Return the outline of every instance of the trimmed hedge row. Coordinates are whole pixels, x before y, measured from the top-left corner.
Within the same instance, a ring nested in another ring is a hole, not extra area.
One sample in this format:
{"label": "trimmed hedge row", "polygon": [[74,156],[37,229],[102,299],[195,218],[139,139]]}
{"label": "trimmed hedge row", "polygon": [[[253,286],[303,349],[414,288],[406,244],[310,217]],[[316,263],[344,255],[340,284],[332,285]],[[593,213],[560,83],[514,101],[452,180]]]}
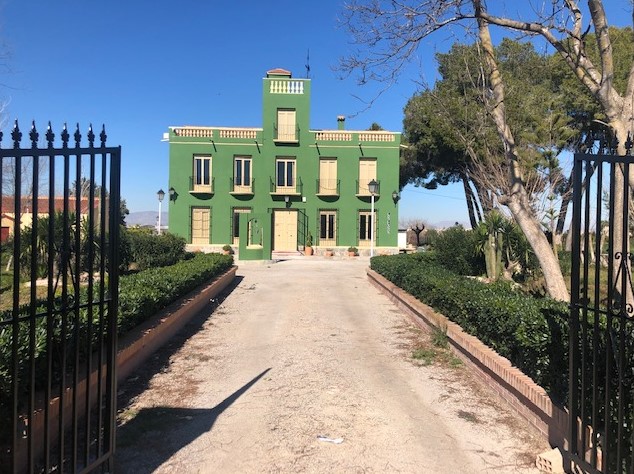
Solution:
{"label": "trimmed hedge row", "polygon": [[191,259],[182,261],[169,267],[154,268],[120,278],[118,327],[120,333],[126,332],[182,296],[193,290],[202,283],[223,273],[231,267],[233,263],[232,255],[210,254],[198,254]]}
{"label": "trimmed hedge row", "polygon": [[[229,255],[213,254],[197,254],[192,258],[168,267],[155,268],[120,278],[119,297],[118,331],[120,335],[126,332],[198,286],[227,271],[233,265],[233,257]],[[85,307],[79,310],[79,322],[77,329],[73,310],[68,315],[64,329],[60,314],[51,321],[52,330],[50,352],[53,356],[52,367],[54,376],[61,374],[62,332],[66,334],[66,345],[68,353],[72,353],[78,345],[81,355],[86,353],[88,346],[88,311]],[[12,326],[8,325],[0,328],[0,420],[11,405],[11,379],[10,375],[12,342]],[[46,383],[47,326],[45,317],[36,320],[34,345],[36,382]],[[29,319],[23,319],[19,326],[18,336],[19,340],[18,355],[21,360],[19,378],[21,391],[26,391],[29,371]],[[98,335],[96,330],[98,322],[95,315],[92,325],[92,348],[97,342]],[[12,320],[12,314],[10,310],[0,313],[0,320]],[[80,297],[81,305],[87,302],[87,293],[83,287]],[[47,303],[43,300],[37,308],[38,313],[45,312]],[[25,306],[21,310],[21,318],[29,315],[29,308]],[[0,430],[0,442],[7,435]]]}
{"label": "trimmed hedge row", "polygon": [[121,230],[120,255],[124,269],[127,269],[128,265],[134,261],[137,265],[139,270],[144,270],[156,267],[160,267],[174,265],[184,258],[186,254],[185,248],[187,243],[184,238],[171,234],[168,232],[158,235],[143,229],[128,229],[124,227]]}
{"label": "trimmed hedge row", "polygon": [[555,401],[564,402],[567,393],[568,315],[568,305],[546,298],[540,299],[525,295],[513,289],[509,283],[503,282],[485,284],[475,279],[460,276],[440,266],[432,252],[407,255],[373,257],[371,261],[371,268],[413,296],[437,310],[500,354],[508,359],[547,391]]}

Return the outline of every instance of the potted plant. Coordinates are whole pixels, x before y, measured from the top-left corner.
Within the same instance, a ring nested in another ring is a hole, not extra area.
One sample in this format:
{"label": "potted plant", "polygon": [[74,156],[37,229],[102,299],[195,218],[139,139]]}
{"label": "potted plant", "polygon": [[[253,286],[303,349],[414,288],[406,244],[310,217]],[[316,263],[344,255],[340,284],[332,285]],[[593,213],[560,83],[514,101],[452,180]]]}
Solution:
{"label": "potted plant", "polygon": [[222,248],[223,252],[225,255],[229,255],[233,254],[233,250],[232,248],[229,244],[225,244]]}
{"label": "potted plant", "polygon": [[352,246],[351,245],[348,249],[348,256],[357,256],[358,254],[358,250],[356,247]]}
{"label": "potted plant", "polygon": [[305,255],[308,256],[314,255],[313,254],[312,239],[312,235],[309,230],[307,234],[305,242]]}

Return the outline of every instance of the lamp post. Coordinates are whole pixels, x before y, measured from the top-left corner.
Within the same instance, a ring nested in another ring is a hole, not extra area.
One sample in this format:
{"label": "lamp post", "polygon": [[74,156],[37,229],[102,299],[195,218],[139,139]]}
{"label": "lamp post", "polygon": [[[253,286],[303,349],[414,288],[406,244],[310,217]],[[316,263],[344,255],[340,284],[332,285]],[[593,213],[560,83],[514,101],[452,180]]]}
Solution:
{"label": "lamp post", "polygon": [[368,183],[368,188],[371,195],[371,206],[370,229],[370,257],[374,257],[374,228],[375,224],[374,219],[374,212],[375,196],[378,191],[378,182],[373,179]]}
{"label": "lamp post", "polygon": [[161,222],[162,204],[163,198],[164,200],[165,193],[161,188],[157,193],[157,195],[159,203],[159,207],[157,223],[157,234],[160,235],[161,233]]}

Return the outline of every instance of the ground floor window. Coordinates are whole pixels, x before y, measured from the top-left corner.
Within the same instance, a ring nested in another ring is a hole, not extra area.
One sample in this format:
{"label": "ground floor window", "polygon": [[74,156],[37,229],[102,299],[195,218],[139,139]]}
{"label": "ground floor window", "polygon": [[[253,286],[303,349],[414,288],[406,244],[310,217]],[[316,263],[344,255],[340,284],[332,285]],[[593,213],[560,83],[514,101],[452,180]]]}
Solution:
{"label": "ground floor window", "polygon": [[337,213],[333,210],[321,210],[319,217],[319,239],[318,246],[336,246],[337,234]]}
{"label": "ground floor window", "polygon": [[252,210],[249,208],[233,208],[232,219],[232,245],[239,245],[239,221],[241,213],[248,213]]}
{"label": "ground floor window", "polygon": [[372,239],[376,244],[376,224],[370,211],[360,211],[359,214],[358,225],[359,223],[359,247],[370,247]]}
{"label": "ground floor window", "polygon": [[211,212],[209,208],[205,208],[193,207],[191,213],[191,237],[192,235],[191,244],[204,245],[210,243],[210,216]]}

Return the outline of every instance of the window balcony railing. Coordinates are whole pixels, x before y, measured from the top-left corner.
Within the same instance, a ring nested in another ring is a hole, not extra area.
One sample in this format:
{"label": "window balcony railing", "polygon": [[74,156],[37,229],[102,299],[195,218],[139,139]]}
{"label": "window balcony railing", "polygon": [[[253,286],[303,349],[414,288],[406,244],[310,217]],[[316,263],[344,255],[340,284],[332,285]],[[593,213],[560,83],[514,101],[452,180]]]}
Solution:
{"label": "window balcony railing", "polygon": [[201,183],[200,180],[194,179],[194,177],[191,177],[190,180],[189,192],[193,194],[214,194],[214,184],[215,178],[212,177],[207,183]]}
{"label": "window balcony railing", "polygon": [[270,194],[277,195],[302,195],[303,184],[301,180],[297,181],[291,185],[278,185],[276,181],[271,176],[270,181]]}
{"label": "window balcony railing", "polygon": [[239,185],[235,183],[235,178],[230,178],[230,188],[232,194],[241,194],[245,195],[254,194],[255,186],[255,180],[251,178],[251,181],[246,184],[242,180]]}
{"label": "window balcony railing", "polygon": [[296,124],[282,125],[278,125],[276,122],[274,125],[274,141],[280,142],[295,143],[299,141],[299,126]]}
{"label": "window balcony railing", "polygon": [[[371,194],[368,186],[369,180],[368,182],[364,182],[357,180],[356,183],[356,188],[357,190],[356,195],[359,196],[371,196]],[[380,181],[376,180],[377,184],[377,191],[374,196],[379,196],[380,194]]]}
{"label": "window balcony railing", "polygon": [[340,193],[340,179],[316,179],[316,190],[317,195],[322,196],[338,196]]}

